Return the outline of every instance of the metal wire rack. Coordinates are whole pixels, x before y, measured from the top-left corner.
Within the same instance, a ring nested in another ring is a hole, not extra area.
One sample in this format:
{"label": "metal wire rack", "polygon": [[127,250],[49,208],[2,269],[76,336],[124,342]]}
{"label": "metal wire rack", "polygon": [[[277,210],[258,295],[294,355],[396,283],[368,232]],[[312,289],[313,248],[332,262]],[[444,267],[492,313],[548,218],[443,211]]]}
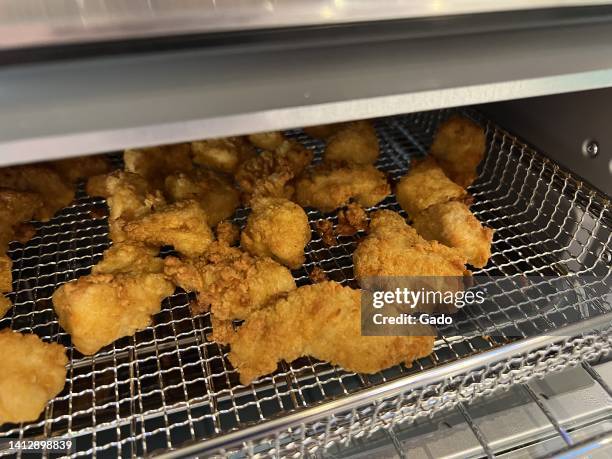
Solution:
{"label": "metal wire rack", "polygon": [[[208,339],[212,329],[208,315],[192,317],[189,310],[190,295],[179,290],[163,302],[162,311],[154,317],[153,325],[131,337],[121,339],[89,358],[71,348],[69,336],[59,327],[50,299],[57,286],[88,273],[109,245],[104,201],[79,194],[77,200],[51,221],[38,227],[37,235],[25,245],[12,244],[10,254],[14,261],[14,307],[0,324],[66,345],[70,359],[65,390],[49,404],[37,423],[0,426],[0,437],[27,438],[70,436],[77,443],[73,456],[175,454],[295,455],[316,453],[339,441],[346,441],[471,400],[497,390],[610,352],[610,267],[612,218],[609,200],[510,134],[472,113],[487,129],[488,153],[479,178],[470,191],[474,197],[473,211],[479,219],[496,230],[490,264],[475,274],[494,278],[520,275],[547,276],[589,275],[594,280],[580,288],[590,290],[586,297],[568,287],[568,301],[553,305],[545,293],[534,302],[517,291],[494,298],[488,308],[473,311],[455,324],[459,329],[437,340],[433,354],[410,367],[398,366],[373,375],[354,374],[308,357],[279,365],[278,371],[248,386],[239,385],[238,376],[226,360],[227,350]],[[437,124],[448,112],[438,111],[376,120],[382,153],[378,165],[394,181],[405,173],[412,159],[426,153]],[[327,217],[309,210],[313,239],[307,247],[305,266],[293,272],[299,286],[310,282],[307,274],[318,265],[330,279],[354,286],[351,256],[359,237],[342,237],[335,247],[327,247],[314,229],[316,220]],[[297,130],[289,133],[320,155],[322,145]],[[393,195],[376,207],[400,210]],[[245,224],[247,209],[237,210],[236,223]],[[484,454],[496,454],[483,440]]]}

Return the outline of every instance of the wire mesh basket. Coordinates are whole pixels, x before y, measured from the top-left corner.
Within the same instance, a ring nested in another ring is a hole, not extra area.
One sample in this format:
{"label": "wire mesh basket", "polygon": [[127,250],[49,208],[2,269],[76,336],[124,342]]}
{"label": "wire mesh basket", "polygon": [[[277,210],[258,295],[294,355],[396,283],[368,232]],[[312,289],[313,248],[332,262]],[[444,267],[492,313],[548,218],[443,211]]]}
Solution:
{"label": "wire mesh basket", "polygon": [[[416,419],[500,389],[610,352],[610,269],[612,216],[608,199],[502,129],[470,112],[487,129],[488,151],[479,179],[469,190],[474,197],[473,212],[484,223],[496,230],[489,265],[474,274],[492,279],[522,275],[549,277],[587,275],[593,281],[580,287],[589,291],[585,297],[579,289],[568,288],[569,306],[552,305],[544,294],[534,302],[514,296],[494,298],[489,309],[474,310],[455,326],[459,329],[436,340],[434,352],[409,367],[397,366],[372,375],[355,374],[308,357],[279,364],[278,371],[244,387],[226,358],[228,350],[209,339],[212,331],[209,315],[191,316],[189,306],[194,297],[180,290],[165,300],[151,327],[119,340],[92,356],[83,356],[71,346],[69,337],[59,326],[50,298],[60,284],[89,273],[110,243],[104,201],[79,193],[76,201],[48,223],[38,225],[36,236],[24,246],[14,242],[9,253],[14,262],[15,291],[10,295],[15,307],[0,323],[0,327],[35,333],[45,340],[60,342],[68,348],[69,365],[65,390],[50,402],[38,422],[0,426],[0,436],[19,439],[71,437],[77,446],[72,457],[105,455],[140,456],[152,454],[243,455],[282,456],[314,453],[340,441],[349,441],[406,420]],[[411,159],[426,154],[437,123],[449,114],[446,110],[379,119],[375,122],[381,145],[379,166],[394,182],[408,170]],[[351,257],[361,235],[339,238],[337,246],[327,247],[314,228],[320,218],[337,219],[309,209],[313,238],[307,247],[305,266],[293,272],[297,285],[310,284],[309,274],[316,265],[332,280],[356,287]],[[323,145],[297,130],[286,133],[314,150],[319,159]],[[393,195],[375,207],[401,211]],[[249,210],[238,209],[234,221],[243,226]]]}

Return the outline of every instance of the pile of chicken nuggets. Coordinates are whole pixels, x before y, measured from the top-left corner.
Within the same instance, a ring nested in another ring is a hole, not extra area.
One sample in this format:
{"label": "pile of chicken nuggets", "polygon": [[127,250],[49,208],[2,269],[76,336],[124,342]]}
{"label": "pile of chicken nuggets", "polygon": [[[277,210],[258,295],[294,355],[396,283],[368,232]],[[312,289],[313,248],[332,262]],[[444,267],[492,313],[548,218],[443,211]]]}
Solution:
{"label": "pile of chicken nuggets", "polygon": [[[280,360],[290,361],[305,355],[337,364],[350,371],[373,373],[398,363],[410,363],[433,352],[433,336],[362,336],[360,325],[361,291],[326,279],[325,272],[315,265],[311,270],[311,284],[297,287],[291,270],[300,269],[306,262],[305,252],[312,234],[306,207],[325,214],[314,224],[326,245],[334,245],[338,237],[364,234],[352,256],[357,281],[370,276],[467,275],[469,265],[482,268],[490,257],[493,231],[482,225],[470,210],[470,197],[466,189],[474,180],[486,149],[483,129],[465,117],[453,116],[439,126],[429,156],[410,165],[409,171],[393,188],[385,173],[375,166],[381,151],[373,124],[366,120],[305,128],[303,133],[325,144],[321,161],[314,161],[314,151],[277,131],[124,151],[122,169],[113,169],[104,156],[84,157],[40,165],[0,169],[0,237],[0,293],[12,291],[11,259],[5,255],[12,240],[24,242],[34,234],[26,228],[28,220],[47,220],[73,200],[75,182],[85,178],[87,194],[107,199],[109,236],[113,243],[89,274],[60,286],[51,297],[61,327],[70,335],[74,348],[84,355],[94,354],[118,339],[149,326],[165,299],[178,288],[195,293],[197,299],[191,306],[192,314],[210,313],[215,341],[230,347],[229,359],[244,385],[275,371]],[[0,388],[13,388],[11,401],[0,397],[0,423],[35,420],[48,400],[62,390],[66,359],[61,345],[46,343],[32,335],[3,331],[0,335],[15,355],[40,355],[50,379],[41,383],[27,358],[0,359]],[[393,193],[409,218],[389,210],[366,212]],[[240,206],[251,209],[243,229],[230,220]],[[6,296],[0,295],[0,316],[12,307]],[[31,382],[27,390],[19,391],[16,378],[24,376]],[[160,249],[171,245],[173,255],[160,257]]]}

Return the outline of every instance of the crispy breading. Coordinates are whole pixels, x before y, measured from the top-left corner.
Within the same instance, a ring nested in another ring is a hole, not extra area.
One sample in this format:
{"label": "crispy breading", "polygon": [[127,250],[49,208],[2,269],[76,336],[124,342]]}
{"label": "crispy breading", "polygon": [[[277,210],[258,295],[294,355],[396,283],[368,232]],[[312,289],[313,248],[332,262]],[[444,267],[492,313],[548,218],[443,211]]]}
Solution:
{"label": "crispy breading", "polygon": [[8,311],[12,308],[12,304],[8,298],[2,294],[0,292],[0,319],[4,317]]}
{"label": "crispy breading", "polygon": [[305,261],[304,249],[310,240],[311,234],[307,215],[300,206],[288,200],[281,198],[257,198],[252,201],[252,211],[248,218],[246,226],[241,235],[241,246],[253,255],[263,257],[270,257],[280,263],[292,269],[298,269]]}
{"label": "crispy breading", "polygon": [[437,130],[429,153],[437,159],[440,165],[450,179],[465,188],[472,184],[477,176],[477,167],[484,157],[486,140],[483,128],[466,118],[455,115],[439,125]]}
{"label": "crispy breading", "polygon": [[184,200],[160,208],[155,211],[127,222],[122,229],[124,237],[129,240],[138,242],[158,248],[165,245],[171,245],[177,251],[186,256],[192,257],[201,255],[213,240],[213,234],[207,222],[206,214],[198,202],[191,200]]}
{"label": "crispy breading", "polygon": [[61,392],[65,384],[67,359],[64,347],[56,343],[45,343],[38,336],[31,334],[21,334],[12,330],[6,329],[0,332],[0,424],[36,421],[44,410],[47,402]]}
{"label": "crispy breading", "polygon": [[252,199],[258,197],[283,197],[289,199],[293,196],[294,190],[292,183],[293,179],[301,174],[313,159],[313,153],[295,141],[285,140],[274,152],[266,151],[243,163],[238,169],[235,178],[244,194],[244,203],[249,204]]}
{"label": "crispy breading", "polygon": [[256,155],[256,149],[243,137],[229,137],[198,141],[191,143],[193,157],[193,161],[197,164],[207,167],[216,171],[232,174],[236,172],[239,166],[244,162],[252,158]]}
{"label": "crispy breading", "polygon": [[192,313],[197,314],[210,310],[219,320],[245,319],[255,310],[261,307],[278,294],[295,289],[295,282],[289,270],[269,258],[254,257],[242,250],[218,243],[213,243],[205,255],[195,259],[180,260],[171,256],[165,259],[165,273],[180,287],[187,291],[195,291],[198,296],[198,303],[192,306]]}
{"label": "crispy breading", "polygon": [[491,255],[491,246],[493,234],[493,230],[481,224],[464,203],[455,201],[451,201],[434,205],[413,217],[413,225],[417,232],[427,240],[435,240],[450,247],[456,248],[466,256],[469,264],[479,268],[484,267]]}
{"label": "crispy breading", "polygon": [[315,225],[317,232],[321,238],[326,247],[331,247],[337,245],[337,240],[334,231],[332,222],[326,219],[321,219],[316,221]]}
{"label": "crispy breading", "polygon": [[230,246],[232,246],[238,243],[240,239],[240,228],[235,224],[230,221],[226,220],[217,224],[216,228],[216,232],[217,240],[221,243]]}
{"label": "crispy breading", "polygon": [[204,210],[207,216],[207,221],[210,226],[215,226],[221,221],[232,216],[240,203],[240,194],[229,177],[210,170],[196,169],[188,173],[181,173],[170,175],[165,179],[165,191],[168,198],[173,202],[191,199],[196,200]]}
{"label": "crispy breading", "polygon": [[412,217],[432,205],[456,199],[464,199],[467,195],[467,191],[449,179],[433,158],[429,157],[424,160],[415,163],[411,167],[407,174],[401,178],[396,188],[396,194],[398,202],[403,209]]}
{"label": "crispy breading", "polygon": [[106,155],[93,155],[87,156],[74,157],[60,160],[52,161],[46,164],[56,171],[63,179],[73,184],[77,182],[81,179],[87,179],[93,176],[109,173],[112,169],[112,165]]}
{"label": "crispy breading", "polygon": [[11,258],[7,255],[0,252],[0,293],[4,293],[8,292],[12,290],[12,262]]}
{"label": "crispy breading", "polygon": [[63,285],[53,294],[52,301],[61,326],[71,335],[72,342],[78,351],[89,356],[101,348],[124,336],[129,336],[151,324],[151,316],[160,311],[162,299],[174,293],[174,286],[162,272],[164,261],[154,256],[155,252],[137,245],[118,243],[105,252],[103,260],[94,267],[94,274],[88,275]]}
{"label": "crispy breading", "polygon": [[32,220],[39,211],[43,205],[41,195],[35,192],[17,191],[4,188],[0,188],[0,227],[14,226],[22,222]]}
{"label": "crispy breading", "polygon": [[277,131],[273,131],[269,132],[265,132],[254,134],[249,135],[248,138],[251,143],[257,147],[264,150],[272,151],[278,148],[283,142],[285,138],[281,132]]}
{"label": "crispy breading", "polygon": [[349,203],[346,208],[338,210],[338,223],[335,230],[336,234],[340,236],[353,236],[359,231],[363,231],[368,229],[368,216],[366,211],[356,203]]}
{"label": "crispy breading", "polygon": [[466,273],[465,264],[467,259],[458,249],[450,248],[435,241],[428,241],[419,236],[415,229],[408,225],[398,213],[388,210],[383,210],[372,213],[369,234],[358,246],[353,255],[355,275],[360,282],[366,277],[379,276],[461,276]]}
{"label": "crispy breading", "polygon": [[349,200],[353,199],[362,206],[367,207],[373,206],[381,201],[392,192],[384,174],[371,165],[324,163],[311,168],[296,182],[296,202],[305,207],[314,207],[326,213],[348,204]]}
{"label": "crispy breading", "polygon": [[338,365],[349,371],[364,373],[374,373],[400,363],[411,364],[414,360],[429,355],[433,350],[434,336],[361,336],[361,291],[342,286],[334,282],[324,282],[313,285],[306,285],[290,292],[261,310],[254,312],[236,333],[227,337],[231,347],[228,358],[233,367],[239,371],[241,384],[248,384],[257,378],[275,371],[280,360],[290,362],[302,356],[309,356]]}
{"label": "crispy breading", "polygon": [[326,161],[343,161],[361,164],[371,164],[375,163],[379,155],[379,148],[378,139],[374,128],[370,121],[365,120],[348,123],[327,139],[327,143],[322,157]]}
{"label": "crispy breading", "polygon": [[37,193],[40,200],[41,206],[35,209],[33,217],[38,220],[47,221],[57,213],[57,211],[70,204],[74,197],[75,192],[71,186],[56,172],[49,167],[38,165],[26,165],[19,166],[0,168],[0,182],[1,186],[18,191]]}
{"label": "crispy breading", "polygon": [[193,169],[193,163],[191,159],[191,145],[187,142],[178,144],[159,146],[147,148],[125,150],[123,156],[125,167],[125,171],[135,173],[141,176],[156,189],[162,189],[164,184],[165,177],[170,174],[180,172],[188,172]]}
{"label": "crispy breading", "polygon": [[302,128],[305,133],[311,137],[321,139],[326,139],[334,134],[344,127],[347,123],[331,123],[333,124],[319,125]]}

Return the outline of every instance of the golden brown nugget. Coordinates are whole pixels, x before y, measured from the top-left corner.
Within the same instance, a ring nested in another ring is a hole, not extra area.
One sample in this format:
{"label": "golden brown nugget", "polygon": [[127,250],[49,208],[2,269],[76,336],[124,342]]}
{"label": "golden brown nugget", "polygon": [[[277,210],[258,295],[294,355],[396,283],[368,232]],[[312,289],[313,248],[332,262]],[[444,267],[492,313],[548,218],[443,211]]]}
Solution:
{"label": "golden brown nugget", "polygon": [[371,374],[401,363],[411,364],[414,360],[429,355],[433,350],[434,336],[361,336],[361,291],[342,286],[334,282],[323,282],[313,285],[307,285],[292,291],[264,308],[254,312],[237,332],[226,337],[230,344],[229,362],[239,371],[241,384],[250,384],[253,380],[276,370],[278,362],[282,360],[290,362],[302,356],[309,356],[338,365],[349,371]]}
{"label": "golden brown nugget", "polygon": [[109,173],[112,169],[112,165],[105,155],[93,155],[89,156],[84,156],[76,157],[53,161],[46,164],[56,171],[63,179],[72,184],[76,183],[81,179],[87,179],[90,177]]}
{"label": "golden brown nugget", "polygon": [[275,131],[270,132],[266,132],[254,134],[249,135],[248,138],[251,143],[257,147],[264,150],[272,151],[278,148],[283,142],[285,138],[281,132]]}
{"label": "golden brown nugget", "polygon": [[165,258],[165,273],[180,287],[187,291],[197,292],[198,301],[191,309],[195,315],[209,310],[218,320],[246,319],[253,312],[278,295],[296,288],[294,279],[288,269],[269,258],[254,257],[242,250],[214,242],[205,255],[199,258],[182,260],[172,257]]}
{"label": "golden brown nugget", "polygon": [[57,211],[65,207],[72,202],[75,193],[72,186],[65,181],[60,175],[49,167],[38,165],[26,165],[19,166],[0,168],[0,184],[4,187],[18,191],[37,193],[40,199],[42,205],[36,209],[33,216],[36,220],[46,221],[55,215]]}
{"label": "golden brown nugget", "polygon": [[296,202],[305,207],[314,207],[322,212],[327,213],[347,205],[352,198],[363,207],[370,207],[376,205],[392,192],[384,174],[373,166],[369,165],[322,163],[309,169],[296,183]]}
{"label": "golden brown nugget", "polygon": [[10,227],[14,228],[18,224],[32,220],[40,210],[43,204],[42,199],[40,194],[33,192],[16,191],[0,187],[0,228],[6,228]]}
{"label": "golden brown nugget", "polygon": [[334,134],[344,127],[348,123],[331,123],[333,124],[319,125],[302,128],[305,133],[311,137],[319,139],[326,139]]}
{"label": "golden brown nugget", "polygon": [[432,158],[426,158],[426,159],[415,163],[404,177],[401,178],[396,188],[396,195],[398,202],[403,209],[412,217],[432,205],[456,199],[462,199],[467,196],[467,192],[461,187],[449,179],[444,172]]}
{"label": "golden brown nugget", "polygon": [[165,177],[170,174],[180,172],[188,172],[194,168],[191,156],[191,145],[187,142],[178,144],[159,146],[147,148],[125,150],[123,156],[125,167],[125,171],[140,175],[156,189],[162,189],[164,184]]}
{"label": "golden brown nugget", "polygon": [[235,224],[230,221],[225,220],[219,223],[216,227],[216,231],[217,241],[228,246],[232,246],[238,243],[240,239],[240,228]]}
{"label": "golden brown nugget", "polygon": [[296,269],[303,265],[305,260],[304,249],[310,240],[311,234],[307,215],[300,206],[288,200],[280,198],[258,198],[252,201],[252,211],[248,218],[246,226],[241,236],[241,246],[254,256],[269,257],[292,269]]}
{"label": "golden brown nugget", "polygon": [[165,192],[170,201],[174,202],[192,199],[199,203],[207,215],[207,221],[210,226],[215,226],[221,221],[232,216],[240,203],[240,195],[230,178],[210,170],[197,169],[188,173],[181,173],[170,175],[165,179]]}
{"label": "golden brown nugget", "polygon": [[124,336],[130,336],[139,330],[146,328],[151,322],[151,316],[160,311],[162,300],[174,293],[174,286],[163,273],[163,260],[153,256],[155,252],[138,245],[118,243],[104,253],[104,258],[94,269],[94,273],[62,285],[53,295],[52,300],[60,325],[71,335],[72,343],[78,351],[86,355],[93,354],[103,347]]}
{"label": "golden brown nugget", "polygon": [[242,163],[256,156],[256,150],[244,137],[228,137],[223,138],[204,140],[191,143],[193,157],[193,161],[197,164],[222,173],[234,174]]}
{"label": "golden brown nugget", "polygon": [[469,264],[478,268],[484,267],[491,255],[491,247],[493,235],[493,230],[481,224],[464,203],[455,201],[433,205],[413,218],[413,226],[420,235],[428,240],[435,240],[450,247],[456,248],[466,256]]}
{"label": "golden brown nugget", "polygon": [[460,116],[455,115],[439,125],[429,153],[436,159],[449,178],[464,188],[468,187],[477,178],[477,168],[484,157],[485,151],[485,133],[482,127],[468,119]]}
{"label": "golden brown nugget", "polygon": [[4,317],[8,311],[12,308],[12,304],[8,298],[2,294],[0,292],[0,319]]}
{"label": "golden brown nugget", "polygon": [[323,155],[324,161],[343,161],[361,164],[373,164],[377,161],[379,154],[379,144],[375,129],[369,121],[365,120],[348,123],[338,131],[327,139],[327,143]]}
{"label": "golden brown nugget", "polygon": [[12,261],[9,256],[2,253],[0,253],[0,293],[4,293],[8,292],[12,290]]}
{"label": "golden brown nugget", "polygon": [[173,203],[151,213],[135,219],[126,223],[123,228],[123,233],[128,240],[159,248],[165,245],[172,245],[175,250],[188,257],[194,257],[202,254],[213,240],[213,234],[207,222],[207,216],[198,202],[190,200]]}
{"label": "golden brown nugget", "polygon": [[11,423],[31,422],[37,420],[49,401],[62,391],[66,380],[66,367],[68,360],[65,354],[65,348],[58,343],[44,343],[37,335],[19,333],[6,329],[0,332],[0,424]]}
{"label": "golden brown nugget", "polygon": [[372,213],[369,234],[358,246],[353,255],[355,274],[360,283],[367,277],[380,276],[463,276],[466,272],[465,264],[467,259],[459,250],[445,246],[435,241],[428,241],[419,236],[415,229],[408,225],[398,213],[388,210],[383,210]]}

